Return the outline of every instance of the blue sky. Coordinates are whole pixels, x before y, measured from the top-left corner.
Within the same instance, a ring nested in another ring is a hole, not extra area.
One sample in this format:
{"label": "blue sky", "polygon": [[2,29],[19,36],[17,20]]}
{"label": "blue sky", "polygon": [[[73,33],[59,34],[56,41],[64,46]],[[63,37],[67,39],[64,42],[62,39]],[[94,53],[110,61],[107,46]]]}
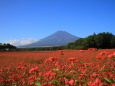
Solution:
{"label": "blue sky", "polygon": [[20,42],[25,43],[35,41],[43,38],[57,31],[62,30],[66,31],[74,35],[79,37],[83,37],[83,38],[93,34],[95,31],[95,33],[106,32],[110,32],[114,34],[115,34],[115,0],[0,0],[0,42],[9,42],[13,44],[13,42],[17,42],[16,43]]}

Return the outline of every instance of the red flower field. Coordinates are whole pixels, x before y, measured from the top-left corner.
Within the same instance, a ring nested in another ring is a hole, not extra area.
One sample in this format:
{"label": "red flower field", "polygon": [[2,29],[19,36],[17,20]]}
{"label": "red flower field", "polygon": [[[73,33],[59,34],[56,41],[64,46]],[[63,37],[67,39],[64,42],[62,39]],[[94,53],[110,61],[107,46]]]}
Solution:
{"label": "red flower field", "polygon": [[15,52],[0,52],[0,86],[115,86],[115,49],[97,49],[91,48],[87,50],[68,50],[48,51],[33,51]]}

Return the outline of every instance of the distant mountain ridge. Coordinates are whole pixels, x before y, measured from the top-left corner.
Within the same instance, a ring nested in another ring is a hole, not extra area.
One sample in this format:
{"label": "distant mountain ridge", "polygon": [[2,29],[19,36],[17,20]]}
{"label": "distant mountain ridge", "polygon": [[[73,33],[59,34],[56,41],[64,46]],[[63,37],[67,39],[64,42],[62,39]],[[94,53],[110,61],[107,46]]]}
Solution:
{"label": "distant mountain ridge", "polygon": [[54,33],[55,34],[49,35],[49,36],[38,41],[31,44],[26,45],[22,46],[19,47],[43,47],[56,46],[61,46],[66,45],[71,42],[73,42],[79,39],[79,37],[77,37],[65,31],[58,31]]}

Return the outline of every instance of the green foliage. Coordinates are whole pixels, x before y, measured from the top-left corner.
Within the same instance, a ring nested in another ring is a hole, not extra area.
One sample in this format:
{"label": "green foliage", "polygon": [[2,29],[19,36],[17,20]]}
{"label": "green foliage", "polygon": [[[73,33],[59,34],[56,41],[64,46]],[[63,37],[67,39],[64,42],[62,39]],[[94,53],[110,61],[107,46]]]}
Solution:
{"label": "green foliage", "polygon": [[114,61],[115,61],[115,58],[111,59]]}
{"label": "green foliage", "polygon": [[68,44],[67,47],[70,49],[78,49],[78,50],[82,49],[95,48],[102,49],[111,48],[115,48],[115,35],[111,34],[113,33],[106,32],[102,32],[104,33],[95,34],[94,32],[94,34],[89,36],[85,38],[81,38],[78,40],[74,42]]}
{"label": "green foliage", "polygon": [[80,45],[76,46],[77,51],[78,50],[83,50],[87,48],[84,46],[78,46]]}
{"label": "green foliage", "polygon": [[84,43],[84,39],[82,38],[80,38],[80,39],[74,42],[69,43],[67,46],[68,49],[77,49],[78,50],[85,49]]}
{"label": "green foliage", "polygon": [[57,80],[52,80],[52,83],[57,84],[61,82]]}
{"label": "green foliage", "polygon": [[90,86],[88,84],[84,84],[83,86]]}
{"label": "green foliage", "polygon": [[107,32],[108,33],[102,32],[104,33],[100,33],[96,35],[95,39],[97,46],[97,48],[110,48],[111,42],[111,40],[113,36],[112,34]]}
{"label": "green foliage", "polygon": [[61,50],[66,49],[66,46],[56,46],[52,47],[42,47],[30,48],[19,48],[15,50],[17,51],[48,51]]}
{"label": "green foliage", "polygon": [[114,80],[112,79],[104,78],[106,81],[110,83],[114,83]]}
{"label": "green foliage", "polygon": [[115,48],[115,36],[112,36],[110,43],[111,45],[110,44],[111,48]]}
{"label": "green foliage", "polygon": [[96,40],[95,41],[96,35],[96,34],[89,36],[85,38],[84,42],[84,46],[87,48],[93,48],[97,47]]}
{"label": "green foliage", "polygon": [[11,51],[16,50],[16,47],[7,43],[0,43],[0,51]]}
{"label": "green foliage", "polygon": [[59,69],[53,69],[53,71],[59,71]]}
{"label": "green foliage", "polygon": [[37,86],[41,86],[42,85],[38,82],[34,84]]}
{"label": "green foliage", "polygon": [[76,73],[76,71],[72,70],[73,71],[69,71],[75,73]]}
{"label": "green foliage", "polygon": [[101,72],[107,72],[107,69],[103,69],[105,70],[101,70]]}

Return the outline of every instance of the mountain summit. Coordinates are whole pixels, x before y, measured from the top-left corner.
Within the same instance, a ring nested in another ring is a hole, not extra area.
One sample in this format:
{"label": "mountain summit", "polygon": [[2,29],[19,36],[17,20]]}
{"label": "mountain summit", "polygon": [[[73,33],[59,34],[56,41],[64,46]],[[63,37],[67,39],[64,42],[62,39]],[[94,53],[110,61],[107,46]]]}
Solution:
{"label": "mountain summit", "polygon": [[53,34],[49,36],[38,41],[31,44],[25,45],[20,47],[43,47],[56,46],[61,46],[66,45],[71,42],[73,42],[79,39],[79,37],[77,37],[73,35],[72,35],[69,33],[65,31],[58,31]]}

